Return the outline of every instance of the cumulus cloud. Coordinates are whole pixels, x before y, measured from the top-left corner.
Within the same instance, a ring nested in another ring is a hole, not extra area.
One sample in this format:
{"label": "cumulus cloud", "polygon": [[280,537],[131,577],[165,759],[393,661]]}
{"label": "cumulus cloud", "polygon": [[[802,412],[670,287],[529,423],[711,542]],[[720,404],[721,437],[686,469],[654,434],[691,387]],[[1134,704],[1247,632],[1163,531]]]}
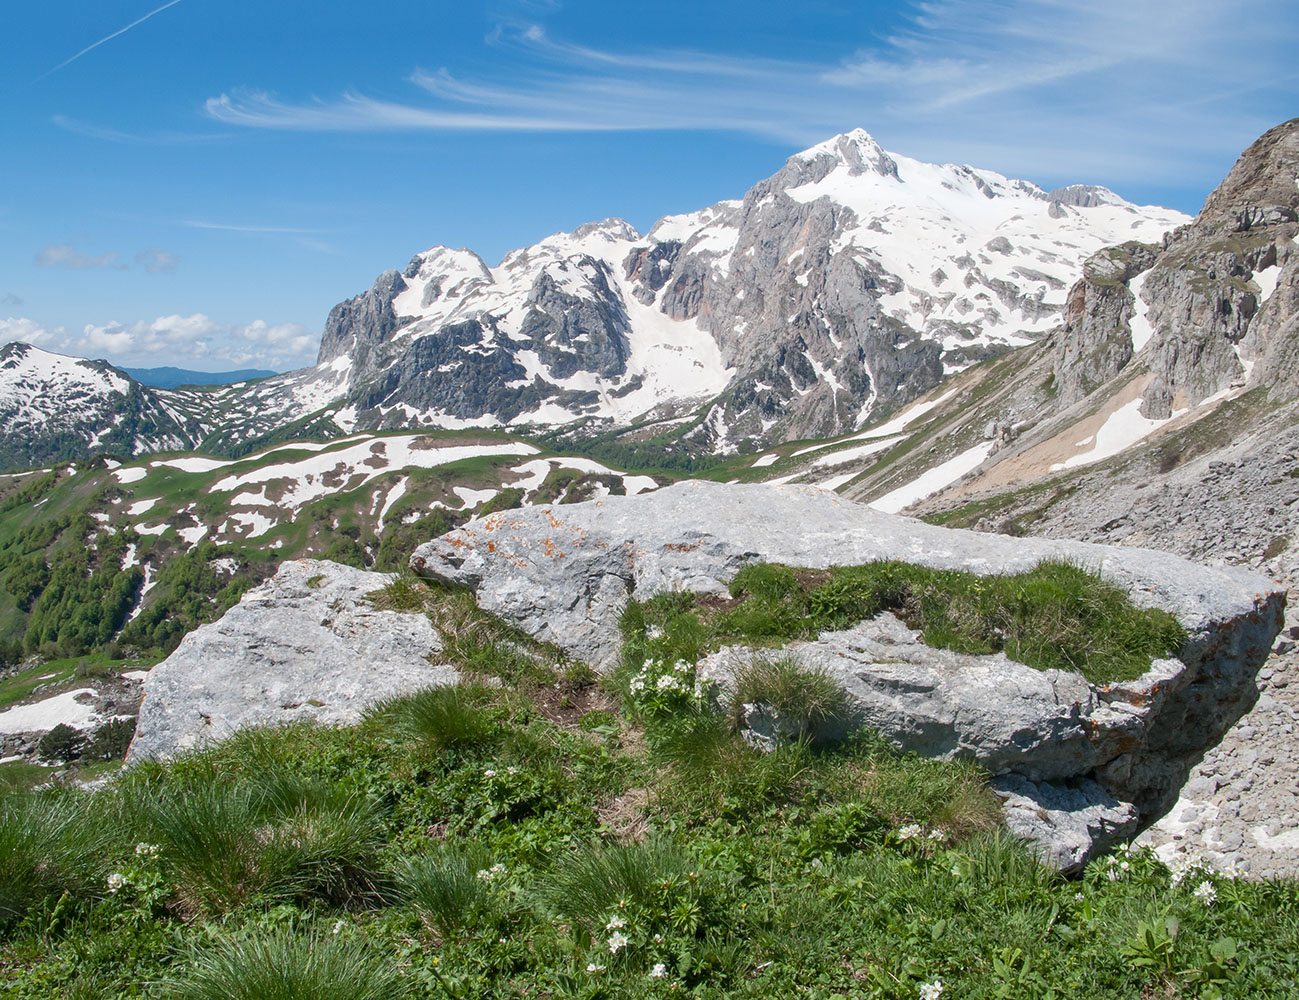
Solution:
{"label": "cumulus cloud", "polygon": [[151,247],[135,255],[135,262],[149,273],[158,273],[174,271],[179,260],[177,255],[169,251]]}
{"label": "cumulus cloud", "polygon": [[35,262],[41,267],[66,267],[76,269],[87,269],[111,267],[115,266],[120,253],[113,251],[100,255],[91,255],[80,252],[72,244],[49,244],[35,254]]}
{"label": "cumulus cloud", "polygon": [[199,312],[187,316],[176,314],[128,323],[114,321],[84,325],[79,334],[62,327],[48,328],[29,318],[0,319],[0,342],[21,341],[66,354],[104,359],[121,366],[156,366],[161,364],[212,369],[227,364],[233,367],[253,366],[281,370],[313,365],[319,338],[304,326],[294,323],[271,324],[259,319],[246,324],[220,323]]}

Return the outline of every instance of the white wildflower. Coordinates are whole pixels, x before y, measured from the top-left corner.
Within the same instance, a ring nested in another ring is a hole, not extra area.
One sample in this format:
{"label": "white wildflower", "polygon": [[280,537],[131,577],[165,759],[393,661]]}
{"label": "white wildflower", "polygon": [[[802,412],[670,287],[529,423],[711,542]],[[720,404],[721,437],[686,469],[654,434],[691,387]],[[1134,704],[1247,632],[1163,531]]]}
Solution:
{"label": "white wildflower", "polygon": [[930,840],[940,842],[945,842],[947,839],[947,833],[940,829],[936,828],[929,831],[928,838]]}
{"label": "white wildflower", "polygon": [[1128,872],[1131,866],[1129,862],[1125,860],[1119,864],[1119,868],[1124,872]]}
{"label": "white wildflower", "polygon": [[506,774],[513,776],[518,774],[519,772],[518,768],[511,766],[507,768]]}
{"label": "white wildflower", "polygon": [[597,964],[594,962],[589,962],[586,967],[586,971],[592,974],[605,971],[608,966]]}
{"label": "white wildflower", "polygon": [[665,963],[656,963],[653,967],[649,974],[650,977],[658,979],[665,978],[667,974]]}
{"label": "white wildflower", "polygon": [[476,878],[480,880],[491,881],[506,873],[506,866],[502,863],[497,862],[487,869],[481,869],[476,872]]}
{"label": "white wildflower", "polygon": [[657,691],[678,690],[679,686],[677,679],[671,674],[663,674],[658,679],[656,683]]}
{"label": "white wildflower", "polygon": [[653,941],[656,943],[661,943],[663,939],[661,934],[656,933],[653,937]]}
{"label": "white wildflower", "polygon": [[653,641],[662,637],[664,633],[662,628],[658,625],[651,624],[647,627],[646,636],[648,640]]}
{"label": "white wildflower", "polygon": [[897,832],[898,839],[904,841],[922,836],[923,832],[919,824],[909,824],[900,828]]}
{"label": "white wildflower", "polygon": [[629,682],[629,689],[631,693],[639,693],[645,689],[645,680],[643,675],[637,675]]}
{"label": "white wildflower", "polygon": [[920,985],[918,995],[920,1000],[938,1000],[945,989],[940,979],[936,979],[931,983],[924,983]]}
{"label": "white wildflower", "polygon": [[495,777],[497,773],[494,769],[487,769],[483,771],[483,776],[490,779]]}
{"label": "white wildflower", "polygon": [[608,940],[608,946],[611,954],[616,954],[627,946],[629,942],[628,937],[620,932],[616,932],[611,934]]}
{"label": "white wildflower", "polygon": [[338,935],[346,925],[346,921],[339,918],[333,926],[331,932],[334,935]]}
{"label": "white wildflower", "polygon": [[611,916],[606,926],[606,930],[619,930],[625,927],[626,923],[625,919],[616,914]]}
{"label": "white wildflower", "polygon": [[115,872],[109,875],[106,880],[108,891],[111,893],[116,893],[126,885],[128,880],[124,874]]}
{"label": "white wildflower", "polygon": [[1206,879],[1200,883],[1194,891],[1194,896],[1202,900],[1206,906],[1212,906],[1216,899],[1217,893],[1213,883]]}
{"label": "white wildflower", "polygon": [[160,850],[158,845],[141,842],[136,845],[135,850],[136,857],[152,857],[157,856]]}
{"label": "white wildflower", "polygon": [[685,660],[679,660],[674,665],[673,669],[675,672],[684,674],[690,671],[690,666]]}
{"label": "white wildflower", "polygon": [[1074,899],[1077,901],[1084,901],[1085,897],[1084,893],[1080,891],[1074,893]]}

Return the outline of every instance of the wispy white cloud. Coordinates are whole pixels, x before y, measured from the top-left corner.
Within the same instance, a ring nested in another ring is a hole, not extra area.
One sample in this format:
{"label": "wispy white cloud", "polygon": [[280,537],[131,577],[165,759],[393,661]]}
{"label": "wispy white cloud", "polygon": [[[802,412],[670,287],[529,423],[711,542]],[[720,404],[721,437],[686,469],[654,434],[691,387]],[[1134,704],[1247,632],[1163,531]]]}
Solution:
{"label": "wispy white cloud", "polygon": [[[1099,0],[1083,5],[1064,0],[915,0],[902,29],[880,40],[862,14],[862,50],[823,63],[690,50],[605,50],[554,36],[538,23],[506,23],[488,39],[511,56],[499,74],[465,80],[444,69],[411,73],[423,98],[392,102],[352,91],[332,100],[293,101],[255,90],[224,93],[205,104],[209,117],[229,124],[257,128],[326,131],[452,130],[531,131],[734,130],[801,146],[861,124],[900,151],[935,159],[989,157],[980,163],[1052,179],[1151,180],[1192,156],[1221,157],[1224,146],[1233,152],[1286,111],[1296,19],[1279,16],[1285,0]],[[1250,65],[1245,92],[1226,99],[1220,79],[1205,67]]]}
{"label": "wispy white cloud", "polygon": [[155,248],[150,248],[136,254],[135,259],[136,263],[149,273],[161,273],[174,271],[180,259],[176,254],[166,250]]}
{"label": "wispy white cloud", "polygon": [[124,268],[128,265],[118,265],[117,260],[120,255],[118,251],[110,251],[100,255],[92,255],[80,252],[71,244],[51,244],[44,247],[35,254],[35,262],[40,267],[65,267],[75,269],[92,269],[114,267]]}
{"label": "wispy white cloud", "polygon": [[222,223],[197,220],[185,220],[181,223],[190,228],[254,234],[275,234],[308,235],[319,234],[326,231],[320,229],[252,224]]}
{"label": "wispy white cloud", "polygon": [[244,324],[220,323],[199,312],[187,316],[176,314],[128,323],[114,321],[84,325],[80,332],[72,332],[61,326],[47,327],[27,317],[0,319],[0,344],[17,340],[71,355],[106,359],[118,366],[172,364],[180,367],[225,364],[237,367],[252,365],[281,370],[313,364],[320,337],[297,323],[272,324],[260,319]]}
{"label": "wispy white cloud", "polygon": [[123,27],[92,43],[39,76],[36,81],[43,79],[64,68],[105,43],[114,39],[165,10],[181,2],[181,0],[168,0],[168,2],[152,10]]}
{"label": "wispy white cloud", "polygon": [[66,131],[91,138],[117,143],[145,145],[182,145],[229,141],[231,135],[230,131],[181,132],[169,131],[150,133],[127,132],[119,129],[92,124],[63,114],[54,114],[50,119],[52,124]]}

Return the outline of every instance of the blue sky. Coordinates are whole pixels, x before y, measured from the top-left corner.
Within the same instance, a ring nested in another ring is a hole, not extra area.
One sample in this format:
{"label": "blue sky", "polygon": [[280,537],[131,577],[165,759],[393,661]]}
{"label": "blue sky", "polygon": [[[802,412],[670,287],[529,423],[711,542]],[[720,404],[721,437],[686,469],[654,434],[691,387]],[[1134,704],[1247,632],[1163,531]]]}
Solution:
{"label": "blue sky", "polygon": [[1242,150],[1264,130],[1299,113],[1299,6],[1287,0],[935,0],[885,3],[657,1],[649,4],[536,0],[287,3],[279,0],[46,0],[6,4],[0,58],[0,341],[17,339],[121,364],[288,368],[312,362],[328,308],[433,244],[469,246],[494,265],[507,250],[596,218],[619,215],[644,231],[657,217],[740,195],[800,148],[860,125],[891,150],[930,160],[971,163],[1052,186],[1075,182],[1105,183],[1129,199],[1195,211]]}

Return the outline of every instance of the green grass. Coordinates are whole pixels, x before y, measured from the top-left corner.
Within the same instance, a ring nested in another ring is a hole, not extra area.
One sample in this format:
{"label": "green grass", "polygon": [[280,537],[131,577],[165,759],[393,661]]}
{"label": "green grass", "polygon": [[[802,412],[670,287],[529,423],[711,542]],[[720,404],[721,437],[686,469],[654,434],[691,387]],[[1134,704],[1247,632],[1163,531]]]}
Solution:
{"label": "green grass", "polygon": [[821,571],[799,571],[773,564],[750,565],[737,574],[730,585],[733,602],[724,604],[687,594],[671,594],[630,606],[623,615],[624,657],[634,669],[649,659],[696,661],[702,653],[732,642],[771,647],[848,627],[888,610],[899,616],[931,645],[972,654],[1001,653],[1035,668],[1077,671],[1095,684],[1134,679],[1148,670],[1151,659],[1175,654],[1185,640],[1185,632],[1172,616],[1159,610],[1135,608],[1121,589],[1104,581],[1098,574],[1064,562],[1045,561],[1027,572],[1001,576],[980,576],[958,571],[934,570],[894,560]]}
{"label": "green grass", "polygon": [[[246,731],[170,762],[138,765],[99,793],[11,793],[0,797],[0,993],[13,1000],[150,998],[541,997],[855,998],[914,1000],[922,984],[942,979],[947,997],[1085,997],[1107,1000],[1171,996],[1288,998],[1299,971],[1299,889],[1293,881],[1247,882],[1199,871],[1177,885],[1154,856],[1136,851],[1124,870],[1101,859],[1077,882],[1062,881],[999,829],[997,805],[977,767],[904,755],[868,732],[822,748],[791,741],[766,754],[750,747],[721,718],[687,707],[649,720],[625,710],[604,713],[599,733],[548,720],[528,691],[506,685],[480,692],[497,736],[472,750],[423,747],[382,724],[332,728],[308,723]],[[1145,931],[1179,921],[1171,945]],[[1206,879],[1217,889],[1212,907],[1192,893]]]}

